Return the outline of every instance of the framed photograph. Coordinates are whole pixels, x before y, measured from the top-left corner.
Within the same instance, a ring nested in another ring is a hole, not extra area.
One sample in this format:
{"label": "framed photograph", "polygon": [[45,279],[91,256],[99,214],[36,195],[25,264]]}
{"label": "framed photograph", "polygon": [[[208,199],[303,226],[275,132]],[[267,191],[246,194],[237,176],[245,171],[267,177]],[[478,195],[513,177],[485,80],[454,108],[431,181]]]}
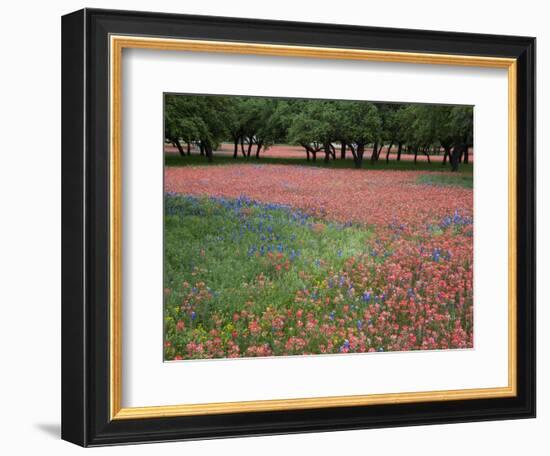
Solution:
{"label": "framed photograph", "polygon": [[62,261],[62,438],[83,446],[535,417],[535,38],[86,9],[62,17]]}

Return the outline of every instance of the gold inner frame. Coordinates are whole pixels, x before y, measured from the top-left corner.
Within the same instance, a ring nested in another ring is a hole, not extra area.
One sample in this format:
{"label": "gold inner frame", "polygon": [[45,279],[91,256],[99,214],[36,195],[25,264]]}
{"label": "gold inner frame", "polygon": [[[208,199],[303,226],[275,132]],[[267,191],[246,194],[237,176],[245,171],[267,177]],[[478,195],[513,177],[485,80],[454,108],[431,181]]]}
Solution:
{"label": "gold inner frame", "polygon": [[[267,411],[422,402],[511,397],[517,395],[517,338],[516,334],[517,300],[516,279],[517,257],[516,239],[517,231],[516,219],[517,89],[517,59],[476,56],[397,52],[248,43],[174,39],[111,35],[110,41],[110,256],[110,419],[131,419]],[[121,76],[122,52],[125,48],[280,56],[325,59],[355,60],[497,68],[507,69],[508,77],[508,282],[508,385],[504,387],[381,394],[304,398],[141,407],[122,407],[122,335],[122,260],[121,249],[122,217],[121,108],[122,80]]]}

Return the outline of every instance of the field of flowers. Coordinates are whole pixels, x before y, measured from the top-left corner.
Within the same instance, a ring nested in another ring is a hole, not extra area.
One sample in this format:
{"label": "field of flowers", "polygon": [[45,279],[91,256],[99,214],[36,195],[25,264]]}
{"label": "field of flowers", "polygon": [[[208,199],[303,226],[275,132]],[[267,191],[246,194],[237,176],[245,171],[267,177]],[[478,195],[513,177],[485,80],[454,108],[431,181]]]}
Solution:
{"label": "field of flowers", "polygon": [[310,354],[465,348],[473,347],[473,190],[446,177],[447,173],[329,169],[300,166],[239,164],[225,166],[165,167],[165,330],[164,351],[166,360]]}

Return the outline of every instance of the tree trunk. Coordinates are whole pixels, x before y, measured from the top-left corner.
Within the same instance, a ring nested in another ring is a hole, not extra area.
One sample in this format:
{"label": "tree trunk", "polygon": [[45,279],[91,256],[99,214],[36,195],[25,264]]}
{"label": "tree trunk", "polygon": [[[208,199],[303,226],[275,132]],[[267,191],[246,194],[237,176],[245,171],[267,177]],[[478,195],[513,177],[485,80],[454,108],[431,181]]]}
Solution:
{"label": "tree trunk", "polygon": [[356,160],[356,153],[355,149],[353,145],[349,144],[348,147],[351,151],[353,160]]}
{"label": "tree trunk", "polygon": [[402,148],[402,144],[400,141],[398,144],[397,159],[397,161],[400,161],[401,159]]}
{"label": "tree trunk", "polygon": [[260,152],[262,147],[262,143],[261,142],[257,144],[256,155],[255,153],[255,158],[258,159],[260,158]]}
{"label": "tree trunk", "polygon": [[199,144],[200,151],[200,155],[203,156],[205,155],[205,146],[203,142],[201,141]]}
{"label": "tree trunk", "polygon": [[315,148],[310,147],[312,146],[307,146],[308,149],[312,156],[312,159],[315,163],[316,159],[316,153],[317,153],[319,149]]}
{"label": "tree trunk", "polygon": [[188,156],[191,155],[191,143],[189,140],[187,143],[187,154]]}
{"label": "tree trunk", "polygon": [[239,142],[239,138],[236,138],[234,141],[234,147],[233,158],[236,159],[238,155]]}
{"label": "tree trunk", "polygon": [[212,148],[210,144],[205,144],[204,149],[205,149],[205,153],[207,157],[208,162],[210,162],[210,164],[213,160],[213,153]]}
{"label": "tree trunk", "polygon": [[468,164],[469,162],[469,147],[467,146],[465,146],[464,151],[464,158],[463,162],[464,164]]}
{"label": "tree trunk", "polygon": [[414,148],[414,164],[417,164],[418,148],[419,148],[418,146]]}
{"label": "tree trunk", "polygon": [[357,150],[356,154],[354,154],[355,167],[357,168],[361,168],[364,154],[364,144],[358,144],[357,146]]}
{"label": "tree trunk", "polygon": [[462,154],[462,146],[460,145],[455,145],[452,152],[450,156],[451,170],[452,171],[454,172],[458,171],[460,161],[460,157]]}
{"label": "tree trunk", "polygon": [[387,149],[386,154],[386,162],[389,162],[389,158],[391,150],[393,146],[393,142],[390,142],[390,143]]}
{"label": "tree trunk", "polygon": [[375,162],[377,160],[378,156],[378,142],[375,142],[373,146],[371,157],[371,162]]}
{"label": "tree trunk", "polygon": [[345,142],[341,142],[341,158],[343,161],[346,157],[346,144]]}
{"label": "tree trunk", "polygon": [[428,163],[431,163],[430,158],[430,146],[426,146],[422,148],[422,152],[426,157],[428,159]]}
{"label": "tree trunk", "polygon": [[450,153],[451,147],[446,145],[444,147],[444,155],[443,159],[442,164],[444,167],[446,165],[448,157],[450,160]]}
{"label": "tree trunk", "polygon": [[249,139],[247,151],[247,158],[249,158],[251,154],[252,146],[253,148],[253,143],[251,139]]}
{"label": "tree trunk", "polygon": [[244,146],[244,139],[242,136],[240,140],[241,146],[241,150],[243,157],[246,157],[246,154]]}
{"label": "tree trunk", "polygon": [[185,155],[184,150],[179,140],[180,139],[175,139],[174,142],[179,152],[180,156],[184,157]]}
{"label": "tree trunk", "polygon": [[302,143],[301,142],[301,146],[305,149],[306,153],[306,158],[309,163],[310,160],[310,151],[308,146]]}
{"label": "tree trunk", "polygon": [[331,153],[330,143],[325,143],[323,146],[324,151],[325,153],[325,157],[324,159],[325,163],[328,163],[330,159]]}

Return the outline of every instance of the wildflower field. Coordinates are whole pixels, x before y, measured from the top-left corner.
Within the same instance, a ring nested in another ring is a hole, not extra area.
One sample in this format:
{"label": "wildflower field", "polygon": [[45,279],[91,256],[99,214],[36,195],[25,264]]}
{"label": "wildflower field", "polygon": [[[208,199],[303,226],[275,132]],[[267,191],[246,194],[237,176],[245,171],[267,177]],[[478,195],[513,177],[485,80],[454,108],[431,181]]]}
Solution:
{"label": "wildflower field", "polygon": [[165,167],[165,311],[164,351],[166,360],[443,349],[473,348],[473,199],[471,168],[460,173],[408,170],[340,169],[287,164],[259,164],[237,162],[233,164]]}

